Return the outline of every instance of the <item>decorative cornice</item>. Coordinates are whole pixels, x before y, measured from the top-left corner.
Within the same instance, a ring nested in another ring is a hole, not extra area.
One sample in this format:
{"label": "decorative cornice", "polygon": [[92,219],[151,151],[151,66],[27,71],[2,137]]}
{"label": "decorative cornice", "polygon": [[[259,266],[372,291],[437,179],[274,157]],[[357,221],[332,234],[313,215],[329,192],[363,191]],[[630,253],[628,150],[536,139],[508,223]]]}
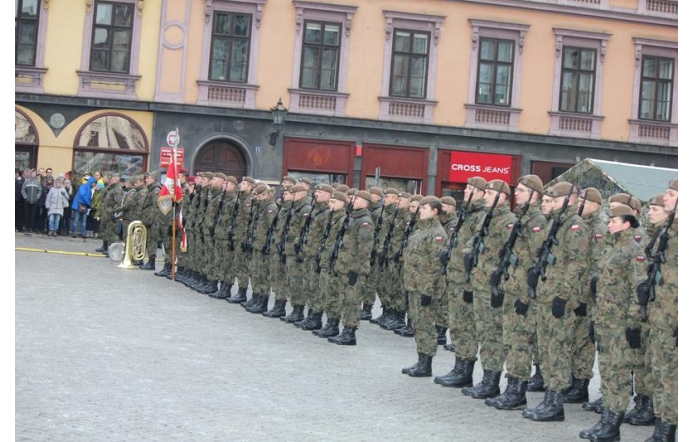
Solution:
{"label": "decorative cornice", "polygon": [[441,33],[441,26],[446,17],[447,16],[439,16],[423,14],[409,13],[398,11],[394,11],[384,10],[383,13],[386,19],[386,24],[385,37],[387,42],[390,41],[393,31],[393,19],[402,20],[421,22],[432,27],[434,45],[437,46]]}
{"label": "decorative cornice", "polygon": [[144,4],[145,0],[137,0],[137,11],[138,18],[142,18],[142,13],[144,8]]}
{"label": "decorative cornice", "polygon": [[636,37],[632,37],[635,44],[635,66],[639,67],[642,57],[642,50],[644,46],[656,47],[662,49],[678,50],[678,43],[671,41],[659,40],[644,38]]}
{"label": "decorative cornice", "polygon": [[519,33],[519,51],[522,55],[525,42],[525,36],[530,26],[530,25],[514,23],[500,22],[487,20],[469,19],[469,22],[473,28],[472,47],[474,51],[477,49],[479,38],[479,28],[511,31]]}
{"label": "decorative cornice", "polygon": [[319,11],[327,13],[332,13],[345,16],[345,36],[349,38],[352,25],[352,19],[357,7],[353,6],[340,5],[336,4],[319,3],[297,0],[293,0],[296,10],[296,31],[297,33],[301,32],[304,20],[304,10]]}
{"label": "decorative cornice", "polygon": [[609,40],[612,34],[568,29],[560,28],[552,28],[556,36],[556,58],[559,58],[562,50],[563,42],[564,37],[578,38],[583,39],[599,41],[600,47],[600,62],[603,63],[605,59],[608,38]]}

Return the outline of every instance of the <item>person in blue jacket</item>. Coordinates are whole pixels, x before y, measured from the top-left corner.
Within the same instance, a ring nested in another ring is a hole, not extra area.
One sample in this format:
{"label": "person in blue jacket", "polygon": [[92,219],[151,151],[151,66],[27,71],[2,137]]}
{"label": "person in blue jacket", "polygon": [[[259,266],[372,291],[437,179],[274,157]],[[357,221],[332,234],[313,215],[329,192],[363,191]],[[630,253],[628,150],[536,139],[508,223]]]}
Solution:
{"label": "person in blue jacket", "polygon": [[81,228],[81,236],[86,239],[86,228],[87,216],[92,204],[92,187],[96,185],[97,179],[91,175],[84,184],[80,185],[71,206],[72,210],[72,237],[76,239],[76,233],[78,222],[79,221]]}

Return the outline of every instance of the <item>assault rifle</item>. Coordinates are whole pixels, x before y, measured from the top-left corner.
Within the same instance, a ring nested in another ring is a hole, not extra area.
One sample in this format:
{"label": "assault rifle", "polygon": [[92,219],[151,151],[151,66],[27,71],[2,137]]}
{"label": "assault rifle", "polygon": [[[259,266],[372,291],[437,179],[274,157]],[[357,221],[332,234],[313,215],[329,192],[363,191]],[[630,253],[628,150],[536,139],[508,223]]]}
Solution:
{"label": "assault rifle", "polygon": [[331,210],[325,227],[320,245],[315,258],[316,264],[316,272],[319,273],[321,272],[320,263],[322,253],[326,246],[326,243],[330,232],[331,226],[332,217],[333,217],[334,210]]}
{"label": "assault rifle", "polygon": [[280,240],[276,245],[277,250],[280,256],[280,259],[283,264],[287,261],[284,253],[285,251],[285,245],[289,231],[290,223],[292,217],[294,204],[296,200],[293,199],[290,208],[287,213]]}
{"label": "assault rifle", "polygon": [[204,201],[203,216],[202,214],[200,225],[199,227],[200,231],[201,243],[203,244],[205,243],[204,238],[204,221],[206,213],[208,208],[210,195],[211,193],[211,187],[209,184],[207,187],[207,192]]}
{"label": "assault rifle", "polygon": [[276,213],[268,229],[266,236],[266,240],[262,249],[261,253],[265,255],[270,254],[270,249],[274,238],[274,234],[278,221],[280,213],[280,209],[284,202],[284,191],[281,196],[280,207]]}
{"label": "assault rifle", "polygon": [[299,256],[306,242],[309,229],[311,223],[313,219],[316,202],[316,193],[314,193],[310,204],[311,206],[309,214],[306,218],[299,235],[297,242],[295,242],[294,247],[295,252],[296,256],[295,259],[301,259]]}
{"label": "assault rifle", "polygon": [[468,199],[466,203],[459,214],[456,226],[450,238],[449,239],[449,243],[447,248],[445,262],[442,263],[440,274],[446,276],[448,264],[451,258],[454,249],[457,243],[458,234],[466,217],[466,212],[469,206],[473,196],[473,192],[471,192]]}
{"label": "assault rifle", "polygon": [[228,233],[229,248],[230,252],[235,250],[235,242],[234,237],[237,224],[237,218],[240,201],[239,194],[237,197],[232,213],[231,218],[230,229]]}
{"label": "assault rifle", "polygon": [[343,243],[343,238],[346,230],[349,223],[350,215],[353,209],[354,199],[349,204],[347,208],[345,217],[343,223],[336,239],[336,241],[331,251],[328,268],[329,275],[333,273],[335,263],[337,260],[339,252],[342,247]]}
{"label": "assault rifle", "polygon": [[377,252],[377,248],[380,231],[382,227],[384,210],[386,205],[382,201],[382,205],[375,229],[373,245],[371,252],[370,259],[370,266],[374,266],[376,258]]}
{"label": "assault rifle", "polygon": [[472,256],[472,262],[471,269],[466,270],[466,282],[470,282],[471,270],[477,266],[479,258],[479,254],[484,248],[484,239],[489,233],[489,225],[492,219],[492,214],[498,203],[501,192],[497,192],[494,200],[488,212],[487,212],[482,224],[473,241],[471,252]]}
{"label": "assault rifle", "polygon": [[217,209],[215,213],[213,224],[209,229],[210,236],[212,237],[213,243],[214,245],[214,235],[217,224],[218,224],[220,215],[221,209],[223,205],[225,196],[226,196],[226,185],[225,188],[222,194],[218,203]]}
{"label": "assault rifle", "polygon": [[[245,240],[242,244],[242,250],[248,254],[252,251],[252,240],[253,230],[255,227],[255,223],[257,222],[258,208],[256,210],[254,214],[254,203],[257,201],[252,197],[251,207],[246,231],[247,235]],[[257,207],[260,204],[256,204]]]}
{"label": "assault rifle", "polygon": [[[515,243],[518,238],[522,237],[521,231],[522,225],[522,219],[527,213],[532,202],[529,199],[523,211],[515,223],[509,236],[502,249],[500,250],[499,255],[500,260],[498,265],[492,273],[500,277],[503,277],[505,281],[509,279],[508,269],[510,265],[516,265],[518,259],[513,250]],[[499,297],[501,293],[497,284],[493,284],[491,288],[493,297]]]}
{"label": "assault rifle", "polygon": [[413,230],[415,225],[419,217],[420,206],[419,205],[415,212],[412,216],[410,222],[405,230],[404,235],[401,241],[400,247],[394,256],[394,262],[398,263],[404,252],[407,246],[409,237]]}
{"label": "assault rifle", "polygon": [[[655,285],[663,285],[663,277],[661,271],[661,264],[666,263],[665,252],[668,247],[668,243],[670,236],[668,232],[674,222],[677,205],[669,216],[667,224],[659,229],[645,249],[646,256],[651,261],[648,267],[647,280],[638,285],[638,296],[640,308],[641,321],[645,323],[648,319],[647,307],[649,302],[655,301]],[[654,248],[658,240],[658,244],[655,251]]]}
{"label": "assault rifle", "polygon": [[537,257],[532,268],[528,272],[527,282],[529,286],[528,291],[529,296],[534,300],[536,296],[536,290],[539,278],[544,281],[546,280],[546,269],[548,264],[554,264],[556,259],[551,250],[553,246],[559,244],[556,236],[562,224],[560,219],[568,207],[570,198],[574,190],[573,184],[569,193],[565,199],[561,208],[557,216],[552,221],[546,238],[537,253]]}
{"label": "assault rifle", "polygon": [[386,235],[383,244],[383,248],[382,252],[383,258],[383,263],[380,263],[380,268],[386,267],[388,264],[388,258],[391,246],[392,241],[393,233],[398,212],[398,203],[395,203],[396,207]]}

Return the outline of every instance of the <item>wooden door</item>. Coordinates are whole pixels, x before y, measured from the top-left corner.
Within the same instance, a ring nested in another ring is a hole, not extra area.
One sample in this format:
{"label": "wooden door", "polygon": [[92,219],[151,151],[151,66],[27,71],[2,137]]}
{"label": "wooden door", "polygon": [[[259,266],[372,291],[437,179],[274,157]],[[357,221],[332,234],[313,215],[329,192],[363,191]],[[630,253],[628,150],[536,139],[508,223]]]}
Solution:
{"label": "wooden door", "polygon": [[235,176],[240,181],[247,173],[247,165],[243,155],[236,145],[225,140],[216,140],[207,144],[201,148],[201,153],[197,158],[194,167],[194,171],[202,171],[221,172],[227,175]]}

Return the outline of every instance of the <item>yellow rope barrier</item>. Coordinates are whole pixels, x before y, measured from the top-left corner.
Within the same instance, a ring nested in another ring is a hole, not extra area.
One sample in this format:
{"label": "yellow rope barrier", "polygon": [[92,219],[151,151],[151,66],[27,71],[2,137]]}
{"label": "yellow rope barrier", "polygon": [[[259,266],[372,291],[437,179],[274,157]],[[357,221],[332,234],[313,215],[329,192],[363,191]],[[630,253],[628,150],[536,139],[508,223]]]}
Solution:
{"label": "yellow rope barrier", "polygon": [[72,255],[93,257],[108,258],[103,254],[98,254],[83,252],[72,252],[56,250],[51,250],[30,248],[16,247],[15,248],[16,251],[35,252],[51,253],[56,254]]}

